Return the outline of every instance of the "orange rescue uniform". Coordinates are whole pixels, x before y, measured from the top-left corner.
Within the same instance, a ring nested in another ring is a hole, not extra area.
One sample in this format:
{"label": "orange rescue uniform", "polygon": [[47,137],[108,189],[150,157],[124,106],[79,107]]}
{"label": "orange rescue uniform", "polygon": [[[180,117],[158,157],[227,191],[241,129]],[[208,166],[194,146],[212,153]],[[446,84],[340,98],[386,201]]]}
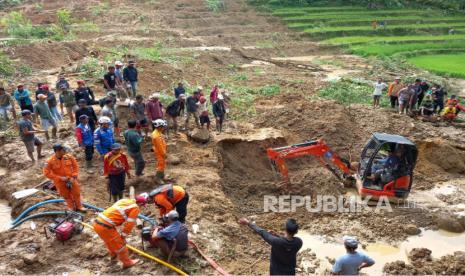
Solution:
{"label": "orange rescue uniform", "polygon": [[152,134],[152,140],[153,150],[155,154],[157,161],[157,166],[156,171],[159,172],[164,172],[166,166],[166,162],[165,160],[167,151],[167,147],[166,142],[160,130],[159,129],[155,129]]}
{"label": "orange rescue uniform", "polygon": [[[123,266],[131,266],[133,261],[129,257],[129,253],[127,247],[126,248],[124,238],[129,235],[136,224],[136,220],[140,212],[140,208],[139,207],[134,199],[121,199],[98,215],[98,216],[93,226],[95,231],[105,243],[109,252],[112,257],[117,256],[119,260],[123,263]],[[124,224],[121,234],[121,236],[116,227],[123,225]]]}
{"label": "orange rescue uniform", "polygon": [[163,191],[158,194],[156,194],[153,198],[154,203],[159,207],[160,215],[161,216],[165,215],[165,214],[174,209],[176,204],[181,200],[183,199],[186,193],[184,189],[181,186],[175,185],[172,186],[172,191],[173,194],[171,198],[168,196],[168,192],[172,192],[169,189]]}
{"label": "orange rescue uniform", "polygon": [[[77,179],[79,172],[79,167],[77,162],[75,158],[70,154],[66,154],[60,159],[54,154],[49,158],[43,171],[44,175],[51,180],[52,180],[57,189],[58,193],[65,199],[68,209],[73,210],[78,210],[82,209],[80,190],[80,186]],[[72,186],[69,190],[66,186],[66,181],[61,180],[60,177],[68,177],[72,179]]]}

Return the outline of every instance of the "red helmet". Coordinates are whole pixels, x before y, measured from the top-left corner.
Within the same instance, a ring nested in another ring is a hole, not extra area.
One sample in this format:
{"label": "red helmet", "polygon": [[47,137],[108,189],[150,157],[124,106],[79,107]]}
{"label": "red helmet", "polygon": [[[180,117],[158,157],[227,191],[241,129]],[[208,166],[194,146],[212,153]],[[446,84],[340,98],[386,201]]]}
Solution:
{"label": "red helmet", "polygon": [[43,84],[41,87],[42,90],[49,90],[49,86],[47,84]]}
{"label": "red helmet", "polygon": [[149,197],[148,193],[144,193],[140,194],[135,197],[136,203],[136,204],[141,205],[142,205],[142,206],[147,204],[148,202]]}
{"label": "red helmet", "polygon": [[83,80],[77,80],[77,84],[83,84],[86,82]]}

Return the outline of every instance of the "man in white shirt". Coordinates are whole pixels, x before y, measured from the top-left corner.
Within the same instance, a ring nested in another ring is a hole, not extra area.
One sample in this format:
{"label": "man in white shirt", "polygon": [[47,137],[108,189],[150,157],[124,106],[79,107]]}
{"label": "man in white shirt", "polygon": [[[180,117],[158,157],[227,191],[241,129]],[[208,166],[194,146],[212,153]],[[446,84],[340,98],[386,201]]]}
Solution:
{"label": "man in white shirt", "polygon": [[373,107],[375,108],[379,108],[380,106],[380,100],[382,93],[382,91],[388,87],[388,85],[387,84],[382,82],[382,78],[378,78],[378,80],[375,84],[374,82],[373,102]]}

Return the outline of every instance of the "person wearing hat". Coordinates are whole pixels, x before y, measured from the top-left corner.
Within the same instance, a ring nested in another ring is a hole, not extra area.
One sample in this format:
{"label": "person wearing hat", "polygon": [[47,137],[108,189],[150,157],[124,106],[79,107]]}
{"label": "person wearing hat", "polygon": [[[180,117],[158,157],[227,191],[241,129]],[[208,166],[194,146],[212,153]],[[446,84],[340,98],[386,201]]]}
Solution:
{"label": "person wearing hat", "polygon": [[160,97],[160,93],[152,93],[154,94],[150,95],[149,100],[146,105],[146,111],[148,119],[150,122],[154,121],[158,119],[163,119],[164,115],[163,110],[163,106],[159,99]]}
{"label": "person wearing hat", "polygon": [[[60,107],[62,114],[66,114],[64,112],[64,108],[66,108],[66,113],[69,118],[72,125],[75,121],[74,114],[73,110],[76,105],[74,94],[63,84],[61,84],[59,88],[61,92],[59,96],[60,103]],[[79,124],[79,117],[76,117],[76,124]]]}
{"label": "person wearing hat", "polygon": [[37,158],[39,159],[45,157],[41,153],[43,142],[34,135],[37,133],[45,133],[45,130],[35,130],[32,123],[32,111],[26,109],[21,112],[22,117],[17,123],[21,139],[25,145],[28,155],[33,162],[35,162],[33,151],[35,146],[37,150]]}
{"label": "person wearing hat", "polygon": [[256,233],[260,235],[267,243],[271,245],[270,268],[269,275],[295,275],[296,263],[297,259],[296,257],[303,244],[302,240],[294,235],[297,234],[299,227],[295,219],[288,219],[285,224],[285,234],[281,236],[271,233],[261,228],[254,223],[249,221],[247,218],[241,218],[238,222],[242,225],[247,225]]}
{"label": "person wearing hat", "polygon": [[164,133],[167,128],[167,124],[165,120],[159,119],[152,122],[153,128],[154,130],[151,137],[152,141],[153,151],[155,155],[157,161],[157,165],[155,178],[159,183],[163,183],[165,175],[166,162],[167,152],[167,146],[166,141],[164,137]]}
{"label": "person wearing hat", "polygon": [[184,94],[185,96],[186,92],[182,82],[179,82],[177,87],[174,90],[174,95],[176,99],[180,96],[178,95]]}
{"label": "person wearing hat", "polygon": [[0,87],[0,116],[2,116],[4,120],[9,121],[8,112],[11,112],[14,119],[16,120],[16,113],[15,108],[14,101],[10,95],[5,91],[4,87]]}
{"label": "person wearing hat", "polygon": [[111,151],[111,147],[115,142],[114,138],[113,131],[110,127],[111,122],[110,118],[106,117],[107,116],[103,116],[98,120],[99,126],[94,132],[94,143],[97,150],[102,157],[106,154]]}
{"label": "person wearing hat", "polygon": [[152,247],[159,248],[164,255],[169,258],[183,256],[186,252],[188,248],[188,230],[185,224],[179,221],[179,215],[176,210],[172,210],[166,214],[162,218],[162,225],[154,228],[151,236],[149,241]]}
{"label": "person wearing hat", "polygon": [[53,145],[54,154],[49,158],[43,170],[44,176],[53,181],[58,193],[65,199],[68,210],[75,211],[86,211],[81,202],[80,185],[78,181],[79,166],[76,160],[72,155],[67,153],[63,145],[58,143],[58,144]]}
{"label": "person wearing hat", "polygon": [[22,111],[28,109],[26,110],[31,110],[29,111],[34,112],[33,109],[32,101],[30,97],[30,93],[29,90],[25,89],[23,84],[19,84],[13,95],[16,100]]}
{"label": "person wearing hat", "polygon": [[224,103],[224,98],[222,94],[219,94],[218,97],[217,101],[213,104],[212,110],[213,114],[215,117],[216,125],[216,129],[218,133],[222,132],[223,124],[226,113],[226,109]]}
{"label": "person wearing hat", "polygon": [[388,94],[387,94],[390,100],[391,108],[395,109],[398,105],[398,96],[397,98],[398,93],[403,87],[402,83],[401,82],[401,77],[396,77],[394,81],[389,86],[388,90]]}
{"label": "person wearing hat", "polygon": [[[83,115],[87,115],[88,119],[88,123],[93,133],[95,130],[98,119],[94,110],[92,106],[88,106],[86,100],[84,99],[80,99],[78,103],[78,108],[75,112],[75,118],[79,118]],[[76,122],[76,127],[80,123],[78,119]]]}
{"label": "person wearing hat", "polygon": [[92,168],[92,162],[94,151],[94,139],[93,132],[89,125],[89,117],[86,115],[81,115],[79,118],[79,123],[75,130],[75,132],[79,147],[85,152],[86,168],[88,169]]}
{"label": "person wearing hat", "polygon": [[177,133],[178,127],[178,123],[177,119],[184,111],[186,98],[184,94],[181,94],[177,99],[172,102],[166,107],[166,111],[167,119],[172,122],[172,125],[175,133]]}
{"label": "person wearing hat", "polygon": [[356,238],[348,236],[344,236],[343,239],[344,245],[347,253],[344,255],[336,259],[336,261],[332,269],[332,273],[336,275],[359,275],[361,269],[374,265],[375,261],[371,258],[365,254],[357,251],[358,246],[358,242]]}
{"label": "person wearing hat", "polygon": [[74,91],[75,101],[77,105],[80,99],[82,99],[86,100],[87,104],[88,105],[92,105],[95,103],[96,103],[94,94],[92,90],[87,86],[85,85],[85,81],[83,80],[77,80],[77,83],[78,87]]}
{"label": "person wearing hat", "polygon": [[125,154],[121,152],[121,144],[115,142],[111,147],[111,151],[107,153],[104,157],[104,175],[108,178],[109,182],[108,184],[110,195],[110,200],[115,202],[123,198],[123,194],[125,187],[126,175],[129,179],[131,176],[129,171],[130,167],[127,158]]}
{"label": "person wearing hat", "polygon": [[193,117],[197,128],[200,128],[198,111],[199,99],[200,95],[199,91],[195,91],[192,96],[187,97],[186,102],[186,114],[187,114],[185,122],[185,130],[189,129],[189,123],[190,117]]}
{"label": "person wearing hat", "polygon": [[46,139],[49,140],[50,138],[48,133],[48,129],[52,126],[52,138],[55,139],[57,138],[57,126],[56,122],[46,101],[47,100],[47,96],[42,94],[39,94],[38,99],[39,97],[39,101],[35,103],[33,108],[36,118],[40,118],[41,126],[42,128],[45,132]]}
{"label": "person wearing hat", "polygon": [[141,95],[137,95],[135,99],[135,101],[132,101],[129,106],[131,118],[137,121],[137,132],[138,130],[140,134],[141,133],[141,129],[143,129],[145,133],[145,137],[149,137],[149,122],[147,118],[146,113],[147,106],[144,101],[144,97]]}
{"label": "person wearing hat", "polygon": [[116,78],[116,91],[120,98],[128,98],[128,94],[124,85],[123,80],[123,74],[122,70],[123,64],[121,61],[116,61],[115,64],[115,73],[114,71]]}
{"label": "person wearing hat", "polygon": [[135,66],[135,62],[131,59],[128,63],[128,66],[123,69],[123,79],[131,88],[131,95],[129,95],[133,98],[135,97],[137,92],[138,76],[138,71]]}

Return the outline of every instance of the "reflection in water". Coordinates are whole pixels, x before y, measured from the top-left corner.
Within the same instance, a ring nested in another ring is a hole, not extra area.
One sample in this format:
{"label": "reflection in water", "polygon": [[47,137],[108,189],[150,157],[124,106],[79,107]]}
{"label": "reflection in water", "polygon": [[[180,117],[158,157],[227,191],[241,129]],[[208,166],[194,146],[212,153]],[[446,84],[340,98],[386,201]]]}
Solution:
{"label": "reflection in water", "polygon": [[4,200],[0,200],[0,232],[9,229],[11,220],[11,209],[8,204],[8,202]]}
{"label": "reflection in water", "polygon": [[[359,250],[366,253],[376,261],[375,265],[369,268],[364,269],[363,272],[373,275],[378,275],[382,273],[382,268],[386,263],[401,260],[407,262],[407,253],[414,248],[427,248],[431,250],[433,258],[438,258],[445,255],[450,254],[456,251],[465,251],[465,233],[458,234],[441,230],[437,231],[425,230],[419,235],[410,237],[405,241],[395,245],[380,242],[368,244],[364,250],[359,247]],[[313,235],[303,232],[299,232],[298,236],[303,239],[303,246],[302,250],[310,248],[315,253],[318,258],[322,260],[320,267],[320,272],[326,268],[331,268],[331,266],[325,257],[336,258],[346,253],[343,245],[342,238],[339,240],[330,239],[323,236]]]}

